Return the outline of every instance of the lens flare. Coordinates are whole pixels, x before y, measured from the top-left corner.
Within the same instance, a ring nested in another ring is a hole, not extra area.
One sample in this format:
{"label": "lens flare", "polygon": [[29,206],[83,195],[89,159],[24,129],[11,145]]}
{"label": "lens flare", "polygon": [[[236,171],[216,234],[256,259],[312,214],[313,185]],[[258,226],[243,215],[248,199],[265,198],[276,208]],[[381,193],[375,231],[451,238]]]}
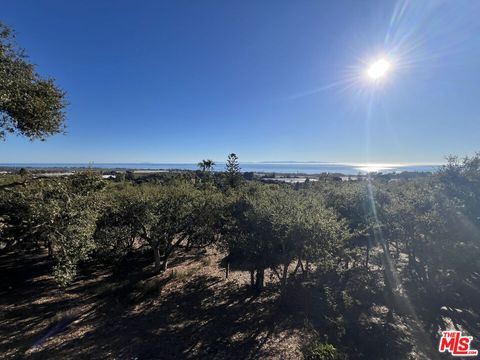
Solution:
{"label": "lens flare", "polygon": [[369,78],[373,80],[377,80],[382,78],[385,77],[391,68],[391,63],[387,60],[383,58],[372,63],[368,69],[367,74]]}

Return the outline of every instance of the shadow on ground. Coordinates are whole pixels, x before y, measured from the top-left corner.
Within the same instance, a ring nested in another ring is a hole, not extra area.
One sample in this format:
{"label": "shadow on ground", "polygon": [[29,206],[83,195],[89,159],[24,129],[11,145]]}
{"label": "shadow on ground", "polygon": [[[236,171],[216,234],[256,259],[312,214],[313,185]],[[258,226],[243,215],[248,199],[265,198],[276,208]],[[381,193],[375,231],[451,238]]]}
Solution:
{"label": "shadow on ground", "polygon": [[[1,337],[0,352],[4,358],[61,359],[69,358],[166,359],[229,359],[282,358],[280,346],[277,354],[274,347],[264,347],[266,341],[275,333],[281,341],[279,333],[303,325],[277,311],[276,298],[268,288],[260,297],[245,287],[226,281],[220,277],[200,274],[183,281],[178,289],[162,291],[166,285],[174,283],[172,275],[154,276],[149,270],[132,272],[124,276],[113,276],[102,270],[83,271],[75,285],[63,290],[59,289],[48,274],[51,265],[44,258],[34,257],[31,263],[18,264],[3,262],[10,275],[20,271],[1,292],[2,298]],[[22,271],[27,268],[31,270],[28,277]]]}
{"label": "shadow on ground", "polygon": [[28,254],[20,258],[12,254],[0,256],[0,357],[7,359],[203,359],[296,359],[301,356],[299,344],[308,337],[309,326],[322,336],[322,341],[333,343],[351,359],[439,359],[436,349],[438,330],[454,326],[477,337],[480,326],[478,314],[478,283],[473,281],[469,288],[473,298],[453,298],[449,301],[443,299],[433,306],[431,302],[423,304],[412,297],[410,306],[414,312],[399,309],[392,320],[387,319],[388,303],[379,273],[357,270],[339,276],[335,274],[301,279],[289,289],[281,300],[274,284],[270,283],[262,294],[258,294],[248,289],[248,274],[239,282],[234,273],[228,281],[224,279],[219,259],[206,262],[203,254],[189,253],[171,261],[175,269],[161,275],[154,275],[150,257],[140,253],[135,255],[113,273],[104,266],[85,263],[74,285],[61,290],[50,276],[52,264],[44,254]]}

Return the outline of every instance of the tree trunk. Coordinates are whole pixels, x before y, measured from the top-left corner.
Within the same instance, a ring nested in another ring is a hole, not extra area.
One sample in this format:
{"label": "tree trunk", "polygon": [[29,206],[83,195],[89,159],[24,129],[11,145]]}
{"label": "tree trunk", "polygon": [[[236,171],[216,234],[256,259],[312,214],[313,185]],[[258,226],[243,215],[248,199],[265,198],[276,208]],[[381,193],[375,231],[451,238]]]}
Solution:
{"label": "tree trunk", "polygon": [[160,250],[158,247],[154,247],[153,249],[155,262],[155,273],[160,273],[161,267],[161,263]]}
{"label": "tree trunk", "polygon": [[412,259],[411,259],[415,276],[417,280],[420,280],[420,276],[419,267],[416,258],[416,251],[414,243],[412,245],[411,251],[411,255]]}
{"label": "tree trunk", "polygon": [[288,273],[288,264],[284,264],[283,267],[282,277],[281,281],[281,285],[282,291],[285,289],[287,281]]}
{"label": "tree trunk", "polygon": [[250,270],[250,277],[251,283],[251,287],[254,287],[255,285],[255,272],[254,270]]}
{"label": "tree trunk", "polygon": [[230,266],[229,262],[227,262],[226,267],[226,278],[227,280],[229,276]]}
{"label": "tree trunk", "polygon": [[167,254],[165,254],[163,258],[162,266],[162,270],[165,271],[168,269],[168,261],[169,255]]}
{"label": "tree trunk", "polygon": [[366,253],[365,267],[368,271],[369,262],[370,250],[370,244],[367,244]]}
{"label": "tree trunk", "polygon": [[257,269],[256,276],[256,289],[260,291],[264,288],[264,270],[263,268],[261,269]]}
{"label": "tree trunk", "polygon": [[[398,286],[397,280],[394,273],[395,269],[390,259],[390,255],[386,246],[385,242],[381,241],[382,254],[382,258],[385,286],[387,307],[388,307],[387,319],[388,323],[393,321],[393,315],[395,312],[396,294]],[[380,240],[382,237],[381,232],[379,236]]]}
{"label": "tree trunk", "polygon": [[299,258],[297,262],[297,264],[294,270],[293,275],[295,276],[299,268],[303,269],[302,270],[302,274],[303,273],[305,272],[302,261],[301,262],[301,258]]}
{"label": "tree trunk", "polygon": [[49,258],[53,258],[53,249],[52,242],[49,240],[47,244],[48,248],[48,256]]}

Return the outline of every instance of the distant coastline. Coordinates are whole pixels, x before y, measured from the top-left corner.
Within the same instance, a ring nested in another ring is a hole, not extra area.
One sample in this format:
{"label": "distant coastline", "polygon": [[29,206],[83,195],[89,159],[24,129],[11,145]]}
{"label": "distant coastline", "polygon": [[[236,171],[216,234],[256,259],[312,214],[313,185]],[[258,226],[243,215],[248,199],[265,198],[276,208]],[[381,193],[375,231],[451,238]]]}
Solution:
{"label": "distant coastline", "polygon": [[[335,174],[353,175],[364,174],[371,172],[392,173],[398,173],[406,171],[411,172],[432,172],[437,170],[442,165],[436,164],[414,164],[410,165],[398,164],[352,164],[338,163],[316,162],[262,162],[250,163],[246,162],[240,164],[242,172],[272,173],[283,174],[322,174],[326,173]],[[74,169],[86,169],[91,168],[105,170],[130,170],[134,171],[143,170],[162,170],[166,171],[183,170],[197,170],[198,166],[194,163],[0,163],[0,169],[18,169],[22,168],[38,170],[47,169],[51,170]],[[217,163],[214,169],[216,171],[224,171],[225,163]]]}

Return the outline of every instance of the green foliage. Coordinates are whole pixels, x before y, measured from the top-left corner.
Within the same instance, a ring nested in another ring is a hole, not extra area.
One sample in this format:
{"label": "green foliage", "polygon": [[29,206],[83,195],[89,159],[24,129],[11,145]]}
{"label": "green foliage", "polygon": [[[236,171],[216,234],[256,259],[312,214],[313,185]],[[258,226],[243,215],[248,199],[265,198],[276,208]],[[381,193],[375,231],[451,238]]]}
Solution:
{"label": "green foliage", "polygon": [[[342,182],[325,179],[307,188],[295,190],[289,185],[262,184],[254,181],[226,189],[221,182],[212,181],[198,182],[192,174],[157,178],[153,181],[110,182],[105,192],[106,183],[93,173],[87,172],[64,178],[36,178],[30,173],[2,177],[0,187],[0,250],[31,249],[45,245],[55,260],[54,275],[61,284],[73,281],[78,263],[93,256],[118,263],[135,248],[146,245],[152,252],[157,271],[167,268],[168,262],[174,251],[215,244],[229,253],[228,260],[251,273],[253,281],[259,289],[263,286],[265,271],[269,270],[277,280],[282,294],[287,286],[295,283],[308,273],[311,265],[318,279],[333,273],[340,275],[360,271],[361,276],[383,285],[392,294],[413,290],[415,295],[437,300],[454,292],[471,282],[480,269],[480,245],[478,241],[480,229],[480,162],[478,155],[460,161],[454,158],[436,174],[391,183],[382,177],[356,182]],[[323,299],[333,308],[338,309],[339,298],[328,294],[329,285],[324,284]],[[383,279],[378,279],[370,273],[369,257],[375,258],[372,262],[382,270]],[[346,307],[356,306],[357,300],[350,291],[343,302]],[[396,269],[398,276],[392,277],[392,269]]]}
{"label": "green foliage", "polygon": [[[264,269],[271,268],[279,278],[282,288],[286,285],[289,265],[296,259],[301,260],[320,260],[320,266],[325,269],[333,265],[336,251],[349,236],[345,223],[337,218],[335,212],[325,207],[322,202],[305,194],[279,187],[257,186],[248,189],[231,203],[229,211],[231,219],[230,223],[225,227],[224,240],[232,257],[241,262],[248,268],[263,274]],[[256,285],[261,287],[263,279],[259,278],[260,283]],[[277,268],[280,267],[280,273]]]}
{"label": "green foliage", "polygon": [[204,246],[214,242],[222,223],[223,215],[223,195],[211,186],[205,186],[199,189],[187,182],[178,182],[161,186],[148,184],[137,186],[128,186],[111,193],[109,197],[105,198],[105,210],[97,225],[96,237],[98,246],[104,254],[110,254],[117,258],[123,256],[130,250],[135,239],[148,243],[153,252],[157,271],[167,268],[167,263],[171,254],[183,242],[187,242],[187,247],[198,246]]}
{"label": "green foliage", "polygon": [[338,360],[342,359],[338,353],[336,348],[333,344],[328,344],[317,341],[313,341],[312,343],[308,345],[304,351],[304,360]]}
{"label": "green foliage", "polygon": [[133,214],[129,211],[133,210],[130,203],[131,187],[127,186],[119,188],[112,188],[102,194],[101,202],[102,206],[102,210],[96,224],[96,229],[94,235],[96,246],[96,253],[99,258],[113,263],[118,262],[131,251],[135,240],[136,232],[131,221]]}
{"label": "green foliage", "polygon": [[227,182],[230,186],[234,188],[240,185],[242,181],[241,169],[239,164],[237,155],[234,153],[232,153],[228,155],[225,172],[226,176]]}
{"label": "green foliage", "polygon": [[188,225],[185,227],[184,232],[187,238],[189,246],[194,246],[199,247],[208,245],[214,243],[218,237],[225,221],[225,196],[213,187],[206,187],[200,190],[194,190],[191,202],[191,212],[189,215]]}
{"label": "green foliage", "polygon": [[22,177],[26,177],[29,173],[27,169],[23,168],[22,168],[18,171],[18,175],[20,175]]}
{"label": "green foliage", "polygon": [[198,164],[199,169],[203,172],[209,172],[213,171],[214,165],[215,167],[215,163],[214,161],[210,159],[205,159],[207,160],[203,160],[200,162]]}
{"label": "green foliage", "polygon": [[34,65],[28,62],[28,58],[23,50],[17,47],[12,30],[0,22],[0,139],[4,139],[7,133],[17,133],[31,139],[44,139],[49,136],[63,131],[65,118],[63,110],[66,105],[65,100],[65,93],[58,88],[52,79],[43,79],[37,73]]}
{"label": "green foliage", "polygon": [[31,183],[26,187],[16,187],[10,191],[3,190],[1,209],[1,215],[6,221],[4,239],[6,247],[18,246],[25,247],[38,247],[40,242],[47,244],[51,255],[55,258],[56,262],[54,273],[58,281],[63,285],[72,281],[76,272],[76,267],[79,262],[87,259],[95,246],[92,237],[100,204],[96,195],[103,187],[103,182],[95,174],[83,173],[64,179],[39,179]]}

